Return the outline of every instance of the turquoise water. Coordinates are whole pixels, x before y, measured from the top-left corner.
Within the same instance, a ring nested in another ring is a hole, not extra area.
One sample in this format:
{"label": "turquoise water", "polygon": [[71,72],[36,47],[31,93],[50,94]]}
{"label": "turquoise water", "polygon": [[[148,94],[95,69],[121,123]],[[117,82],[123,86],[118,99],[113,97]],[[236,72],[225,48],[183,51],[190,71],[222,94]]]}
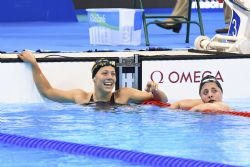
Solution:
{"label": "turquoise water", "polygon": [[[250,118],[244,117],[225,115],[205,114],[196,112],[180,111],[178,112],[153,106],[123,106],[103,109],[92,106],[84,106],[69,104],[62,104],[49,102],[38,104],[20,104],[10,105],[4,104],[0,105],[0,109],[1,133],[15,134],[32,137],[49,139],[109,147],[121,149],[131,150],[155,154],[215,162],[235,165],[250,166]],[[72,155],[55,151],[40,150],[34,149],[22,148],[6,144],[0,144],[0,152],[1,156],[0,160],[1,166],[89,166],[98,167],[103,166],[107,167],[118,166],[135,166],[135,165],[116,160],[98,158]],[[236,101],[230,101],[238,111],[249,111],[248,99]]]}

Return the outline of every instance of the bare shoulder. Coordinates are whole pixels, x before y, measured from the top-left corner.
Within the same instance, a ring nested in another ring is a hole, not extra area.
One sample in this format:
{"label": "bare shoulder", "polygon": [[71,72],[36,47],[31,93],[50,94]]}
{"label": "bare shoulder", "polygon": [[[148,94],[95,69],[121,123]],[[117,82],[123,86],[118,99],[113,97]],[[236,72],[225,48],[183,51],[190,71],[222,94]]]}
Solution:
{"label": "bare shoulder", "polygon": [[114,92],[115,102],[119,104],[127,104],[128,102],[128,98],[126,94],[129,94],[128,90],[130,89],[125,88],[121,88],[119,89]]}
{"label": "bare shoulder", "polygon": [[87,92],[83,90],[79,89],[73,89],[75,90],[71,90],[73,95],[73,97],[75,101],[75,103],[80,104],[88,103],[92,94],[91,92]]}
{"label": "bare shoulder", "polygon": [[174,104],[185,104],[189,103],[194,104],[199,104],[203,103],[202,100],[198,99],[183,99],[185,100],[180,100],[173,103]]}
{"label": "bare shoulder", "polygon": [[202,100],[200,99],[186,99],[178,101],[180,103],[202,103]]}
{"label": "bare shoulder", "polygon": [[122,96],[122,98],[126,97],[130,97],[128,96],[130,95],[137,89],[131,88],[123,87],[125,88],[121,88],[115,91],[114,93],[116,98],[121,98]]}

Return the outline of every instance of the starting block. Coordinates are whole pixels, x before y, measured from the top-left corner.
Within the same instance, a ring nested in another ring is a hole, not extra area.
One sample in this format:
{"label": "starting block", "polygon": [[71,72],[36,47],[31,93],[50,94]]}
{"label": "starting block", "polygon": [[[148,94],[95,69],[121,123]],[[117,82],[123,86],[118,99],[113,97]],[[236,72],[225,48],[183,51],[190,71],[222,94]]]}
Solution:
{"label": "starting block", "polygon": [[227,36],[220,35],[218,34],[216,35],[211,39],[205,36],[198,36],[195,41],[195,48],[199,50],[212,50],[226,52],[232,52],[244,54],[250,54],[250,5],[250,1],[244,0],[225,0],[225,1],[232,10],[232,18],[230,23],[230,27]]}

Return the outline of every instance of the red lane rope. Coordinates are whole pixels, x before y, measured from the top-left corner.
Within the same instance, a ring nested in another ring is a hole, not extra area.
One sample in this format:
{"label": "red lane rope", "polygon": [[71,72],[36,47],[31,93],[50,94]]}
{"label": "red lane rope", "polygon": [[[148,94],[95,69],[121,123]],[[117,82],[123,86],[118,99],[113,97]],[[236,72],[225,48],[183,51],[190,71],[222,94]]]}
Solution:
{"label": "red lane rope", "polygon": [[145,101],[141,104],[146,105],[155,105],[161,107],[169,107],[171,104],[163,102],[156,100],[149,100]]}
{"label": "red lane rope", "polygon": [[[209,112],[209,113],[220,114],[232,115],[236,116],[249,117],[250,117],[250,112],[233,111],[204,111],[204,113],[208,113]],[[155,105],[161,107],[169,107],[171,104],[155,100],[148,100],[146,101],[145,101],[141,104],[146,105]]]}
{"label": "red lane rope", "polygon": [[218,111],[214,113],[219,114],[223,114],[232,115],[246,117],[250,117],[250,112],[246,112],[234,111]]}

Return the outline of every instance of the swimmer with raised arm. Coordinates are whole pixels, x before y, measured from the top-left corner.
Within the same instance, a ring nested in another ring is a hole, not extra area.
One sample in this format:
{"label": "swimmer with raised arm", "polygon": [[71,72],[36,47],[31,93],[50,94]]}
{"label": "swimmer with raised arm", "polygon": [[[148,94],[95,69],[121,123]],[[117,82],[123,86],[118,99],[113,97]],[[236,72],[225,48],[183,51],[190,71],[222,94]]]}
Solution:
{"label": "swimmer with raised arm", "polygon": [[178,109],[194,111],[200,111],[204,112],[209,111],[227,111],[232,110],[229,106],[222,101],[223,91],[221,85],[217,79],[214,76],[208,75],[205,77],[201,79],[199,90],[199,94],[201,98],[202,99],[188,99],[175,102],[171,104],[170,108],[173,109]]}
{"label": "swimmer with raised arm", "polygon": [[42,72],[37,62],[35,57],[30,51],[25,51],[18,55],[19,59],[20,58],[25,62],[30,63],[32,68],[33,76],[34,81],[40,93],[44,96],[51,100],[59,102],[70,102],[78,104],[87,104],[97,102],[107,102],[113,104],[127,104],[131,102],[134,103],[140,103],[146,100],[159,100],[164,102],[168,101],[167,97],[164,92],[158,89],[158,85],[154,82],[149,82],[147,83],[145,91],[141,91],[133,88],[121,88],[113,92],[112,91],[115,85],[116,81],[116,77],[115,64],[111,62],[106,59],[100,59],[93,65],[92,70],[92,79],[94,84],[94,88],[93,92],[87,92],[81,89],[76,89],[65,91],[67,90],[61,90],[53,87],[46,78]]}

